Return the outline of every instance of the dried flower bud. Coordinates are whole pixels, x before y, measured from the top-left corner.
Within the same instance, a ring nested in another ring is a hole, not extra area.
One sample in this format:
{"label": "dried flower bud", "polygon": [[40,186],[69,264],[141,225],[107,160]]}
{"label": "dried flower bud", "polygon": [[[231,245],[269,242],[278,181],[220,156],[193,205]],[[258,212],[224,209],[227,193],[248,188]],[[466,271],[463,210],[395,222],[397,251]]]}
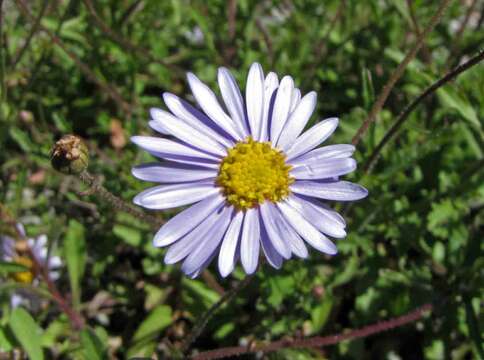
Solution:
{"label": "dried flower bud", "polygon": [[78,136],[72,135],[65,135],[55,143],[51,153],[51,165],[57,170],[65,174],[79,174],[87,168],[89,156],[87,147],[83,141]]}

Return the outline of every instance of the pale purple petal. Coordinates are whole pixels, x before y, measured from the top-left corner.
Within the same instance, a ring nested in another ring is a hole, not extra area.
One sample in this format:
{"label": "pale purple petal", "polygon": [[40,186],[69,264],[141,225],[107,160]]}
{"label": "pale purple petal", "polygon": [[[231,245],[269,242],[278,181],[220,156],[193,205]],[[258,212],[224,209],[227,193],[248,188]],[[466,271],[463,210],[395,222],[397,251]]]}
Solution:
{"label": "pale purple petal", "polygon": [[272,242],[269,238],[264,225],[261,222],[261,242],[262,248],[267,260],[271,266],[277,269],[281,268],[283,261],[283,257],[279,253],[274,247]]}
{"label": "pale purple petal", "polygon": [[222,129],[231,136],[234,140],[239,140],[243,137],[237,130],[235,124],[229,116],[224,112],[212,90],[203,83],[192,73],[188,73],[187,76],[188,81],[193,94],[199,105],[205,113],[211,119]]}
{"label": "pale purple petal", "polygon": [[230,115],[238,129],[245,139],[249,134],[249,128],[246,120],[245,109],[245,104],[241,93],[236,81],[228,69],[221,67],[218,71],[218,82],[223,100]]}
{"label": "pale purple petal", "polygon": [[219,157],[214,156],[186,145],[179,142],[167,139],[147,136],[131,136],[131,141],[143,149],[156,156],[175,156],[173,157],[181,156],[204,159],[215,161],[219,161]]}
{"label": "pale purple petal", "polygon": [[281,81],[275,99],[274,108],[272,113],[270,135],[270,140],[273,144],[277,144],[278,139],[285,124],[288,118],[291,102],[292,93],[294,88],[294,84],[293,79],[289,76],[285,76]]}
{"label": "pale purple petal", "polygon": [[320,211],[324,213],[326,217],[330,218],[333,221],[339,223],[344,229],[346,226],[346,222],[344,218],[337,212],[330,208],[330,207],[319,200],[313,197],[310,197],[299,194],[294,194],[299,198],[301,198],[306,201],[311,203],[313,206],[317,207]]}
{"label": "pale purple petal", "polygon": [[235,266],[236,262],[236,252],[239,242],[243,220],[244,218],[244,212],[240,211],[235,214],[232,220],[230,225],[226,233],[221,246],[218,259],[218,265],[219,271],[222,277],[228,276],[233,270]]}
{"label": "pale purple petal", "polygon": [[220,192],[220,189],[214,185],[213,181],[205,182],[187,183],[172,185],[161,185],[150,188],[138,194],[133,200],[134,203],[149,209],[155,209],[159,210],[177,207],[194,203],[204,199],[209,196]]}
{"label": "pale purple petal", "polygon": [[253,63],[250,68],[248,75],[246,87],[247,116],[251,134],[254,139],[259,139],[263,120],[262,118],[264,109],[265,98],[264,97],[264,74],[261,65],[257,63]]}
{"label": "pale purple petal", "polygon": [[15,250],[14,251],[15,245],[15,240],[8,236],[0,236],[0,258],[1,258],[5,260],[10,259],[14,256]]}
{"label": "pale purple petal", "polygon": [[263,142],[269,139],[270,124],[269,117],[271,114],[271,106],[273,106],[275,101],[275,92],[279,85],[279,81],[277,76],[274,72],[270,72],[266,77],[264,81],[264,101],[262,122],[260,135],[258,140]]}
{"label": "pale purple petal", "polygon": [[205,235],[220,218],[223,213],[224,204],[222,204],[214,211],[186,235],[169,247],[164,259],[165,264],[173,264],[184,259],[199,245],[200,241]]}
{"label": "pale purple petal", "polygon": [[278,147],[284,150],[288,149],[293,144],[296,139],[301,133],[309,120],[315,108],[316,104],[317,96],[315,92],[310,92],[302,98],[295,109],[291,114],[286,124],[283,129],[277,144]]}
{"label": "pale purple petal", "polygon": [[188,103],[177,96],[173,94],[164,92],[163,97],[166,105],[175,116],[184,121],[189,125],[198,131],[225,146],[226,147],[233,147],[234,142],[228,138],[226,133],[222,130],[211,120],[208,117]]}
{"label": "pale purple petal", "polygon": [[151,153],[155,156],[168,161],[187,165],[191,165],[195,167],[199,167],[211,169],[218,170],[220,166],[220,161],[208,160],[194,157],[184,156],[173,156],[167,155],[160,153]]}
{"label": "pale purple petal", "polygon": [[163,125],[160,121],[152,120],[151,119],[148,123],[149,126],[154,130],[159,133],[163,135],[171,135],[170,133]]}
{"label": "pale purple petal", "polygon": [[337,247],[325,236],[303,217],[300,213],[290,206],[287,202],[284,201],[277,204],[278,207],[287,221],[301,237],[313,247],[322,252],[331,255],[337,254]]}
{"label": "pale purple petal", "polygon": [[170,134],[194,147],[222,157],[226,155],[226,148],[218,142],[194,128],[168,112],[157,108],[150,109],[150,113],[153,119],[162,123],[164,129],[166,129]]}
{"label": "pale purple petal", "polygon": [[290,160],[309,151],[313,149],[321,143],[325,141],[335,130],[338,124],[338,118],[330,118],[320,122],[305,132],[300,136],[296,139],[292,146],[286,151],[287,159]]}
{"label": "pale purple petal", "polygon": [[291,255],[291,251],[290,248],[286,242],[285,239],[286,234],[283,232],[286,230],[279,216],[277,216],[277,211],[272,203],[267,201],[260,205],[260,211],[267,234],[274,247],[278,252],[281,255],[286,259],[289,259]]}
{"label": "pale purple petal", "polygon": [[355,146],[348,144],[337,144],[333,145],[330,145],[315,149],[295,158],[287,162],[295,167],[301,165],[317,163],[325,159],[333,159],[346,158],[351,157],[355,150]]}
{"label": "pale purple petal", "polygon": [[346,232],[344,228],[340,222],[336,222],[331,218],[327,216],[325,211],[323,211],[318,207],[309,202],[304,200],[301,198],[294,195],[290,195],[286,200],[289,205],[295,209],[309,222],[313,225],[320,231],[329,236],[336,238],[343,238],[346,236]]}
{"label": "pale purple petal", "polygon": [[252,274],[256,270],[258,262],[260,246],[260,227],[258,209],[252,208],[247,210],[243,224],[241,242],[241,262],[247,274]]}
{"label": "pale purple petal", "polygon": [[336,177],[350,173],[356,169],[356,161],[351,158],[345,158],[341,159],[329,159],[323,160],[317,163],[313,162],[306,165],[301,165],[292,169],[290,172],[291,176],[298,180],[305,180],[324,179]]}
{"label": "pale purple petal", "polygon": [[184,210],[172,218],[162,226],[156,234],[153,241],[154,246],[161,247],[169,245],[187,234],[208,217],[225,202],[225,198],[219,193],[209,197],[190,207]]}
{"label": "pale purple petal", "polygon": [[169,162],[165,163],[157,163],[143,164],[132,168],[132,174],[138,179],[151,182],[166,183],[188,182],[211,179],[217,177],[217,171],[218,170],[198,167],[191,165]]}
{"label": "pale purple petal", "polygon": [[207,232],[203,237],[201,237],[198,245],[185,260],[182,266],[182,271],[187,274],[191,274],[197,272],[215,251],[219,245],[229,225],[231,216],[233,209],[232,207],[225,207],[215,223]]}
{"label": "pale purple petal", "polygon": [[298,88],[294,88],[293,92],[292,92],[290,109],[289,113],[291,114],[296,108],[301,100],[301,92]]}
{"label": "pale purple petal", "polygon": [[360,185],[345,181],[339,181],[324,183],[326,182],[306,181],[297,181],[290,186],[291,191],[300,194],[327,200],[346,201],[351,201],[363,199],[368,195],[368,191]]}

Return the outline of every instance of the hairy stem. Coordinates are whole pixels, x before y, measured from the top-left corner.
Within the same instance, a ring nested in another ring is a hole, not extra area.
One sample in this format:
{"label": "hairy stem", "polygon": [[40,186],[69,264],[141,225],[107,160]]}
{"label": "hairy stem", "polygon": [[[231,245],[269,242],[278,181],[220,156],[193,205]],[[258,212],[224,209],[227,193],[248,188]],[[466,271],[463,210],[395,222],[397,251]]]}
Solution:
{"label": "hairy stem", "polygon": [[89,187],[88,193],[94,193],[98,194],[101,198],[105,200],[112,206],[116,209],[127,213],[141,220],[150,224],[155,228],[159,228],[163,224],[163,220],[159,219],[156,217],[145,213],[140,210],[133,207],[120,198],[111,193],[96,180],[95,177],[85,170],[79,176],[82,181]]}
{"label": "hairy stem", "polygon": [[391,91],[396,83],[402,76],[407,66],[415,57],[418,51],[422,46],[425,39],[442,17],[442,16],[452,0],[443,0],[440,5],[437,11],[430,21],[426,28],[422,31],[415,44],[410,50],[402,61],[391,75],[374,104],[365,120],[355,135],[352,140],[352,144],[356,146],[360,141],[362,137],[366,132],[371,123],[373,123],[376,119],[377,114],[381,111]]}
{"label": "hairy stem", "polygon": [[259,345],[249,344],[249,346],[230,347],[209,351],[203,352],[192,357],[192,359],[199,360],[207,360],[224,358],[226,357],[259,352],[267,353],[288,348],[307,348],[322,347],[339,343],[346,340],[351,340],[366,337],[378,333],[390,330],[410,323],[422,318],[424,314],[432,310],[432,304],[426,304],[404,315],[386,321],[380,322],[358,329],[343,333],[321,337],[315,337],[303,339],[286,339],[277,341],[267,344]]}

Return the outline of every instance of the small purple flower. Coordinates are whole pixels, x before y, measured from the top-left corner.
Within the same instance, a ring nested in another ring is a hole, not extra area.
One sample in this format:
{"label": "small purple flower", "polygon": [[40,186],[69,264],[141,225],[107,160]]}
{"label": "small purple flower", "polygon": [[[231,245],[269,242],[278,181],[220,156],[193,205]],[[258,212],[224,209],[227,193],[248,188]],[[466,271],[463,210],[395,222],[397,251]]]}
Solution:
{"label": "small purple flower", "polygon": [[[7,235],[0,235],[0,260],[8,262],[17,263],[26,267],[27,270],[11,274],[11,277],[14,281],[25,284],[30,284],[34,286],[38,286],[38,280],[35,276],[32,261],[23,254],[19,253],[16,247],[16,240]],[[36,238],[28,238],[26,241],[38,263],[47,267],[50,276],[52,280],[56,280],[60,277],[59,270],[62,264],[60,257],[56,256],[48,256],[48,241],[46,235],[41,235]],[[26,289],[20,289],[12,293],[10,300],[12,307],[16,307],[22,304],[30,303],[33,308],[37,308],[40,300],[31,292]],[[16,225],[18,233],[25,239],[26,235],[23,225],[19,223]]]}
{"label": "small purple flower", "polygon": [[173,94],[165,93],[163,98],[170,112],[156,108],[151,109],[152,120],[148,123],[155,131],[174,138],[135,136],[131,140],[145,150],[164,161],[136,166],[132,171],[134,176],[142,180],[163,184],[146,190],[135,196],[134,203],[149,209],[161,210],[197,203],[164,223],[154,238],[154,245],[159,247],[170,246],[165,257],[165,263],[172,264],[183,260],[182,270],[193,279],[218,255],[219,272],[224,277],[231,273],[239,258],[246,273],[251,274],[256,270],[261,249],[270,264],[279,269],[284,260],[296,256],[305,258],[309,255],[305,243],[324,253],[332,255],[337,253],[336,245],[327,237],[340,238],[346,237],[345,222],[340,215],[323,204],[320,200],[351,201],[367,197],[367,190],[359,185],[340,180],[339,177],[356,170],[356,162],[351,157],[355,149],[352,145],[341,144],[317,147],[333,133],[339,123],[337,118],[325,119],[303,133],[316,105],[316,92],[311,92],[302,97],[290,76],[284,76],[280,81],[275,73],[271,72],[265,76],[260,65],[254,62],[249,71],[244,99],[234,78],[225,67],[218,70],[218,82],[226,110],[219,104],[215,94],[192,73],[188,73],[188,82],[201,111]]}

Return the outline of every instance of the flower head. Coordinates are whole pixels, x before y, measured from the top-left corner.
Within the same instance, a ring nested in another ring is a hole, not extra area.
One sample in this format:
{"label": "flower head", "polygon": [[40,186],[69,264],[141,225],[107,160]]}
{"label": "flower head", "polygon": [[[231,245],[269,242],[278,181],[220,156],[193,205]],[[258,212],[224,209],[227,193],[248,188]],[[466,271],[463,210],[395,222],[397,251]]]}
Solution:
{"label": "flower head", "polygon": [[[21,271],[10,274],[10,278],[14,281],[23,284],[37,286],[38,282],[36,271],[34,264],[27,251],[27,247],[35,258],[37,263],[47,267],[51,279],[55,280],[59,278],[59,269],[62,264],[61,259],[56,256],[48,256],[48,243],[46,235],[41,235],[36,238],[26,238],[25,230],[21,223],[16,225],[17,231],[22,239],[16,240],[12,237],[8,235],[0,235],[0,260],[21,265],[26,269]],[[15,307],[29,300],[35,301],[33,294],[25,289],[21,289],[12,294],[11,299],[11,306]]]}
{"label": "flower head", "polygon": [[343,144],[317,147],[333,133],[339,123],[337,118],[325,119],[303,133],[316,105],[316,93],[311,91],[302,98],[291,77],[285,76],[280,81],[275,73],[264,74],[260,65],[254,62],[249,71],[244,99],[234,78],[226,68],[219,68],[218,81],[226,110],[219,104],[215,94],[193,74],[188,73],[188,82],[201,111],[173,94],[166,93],[162,96],[170,112],[155,108],[151,110],[152,120],[148,123],[155,131],[174,138],[134,136],[132,142],[164,161],[133,167],[133,175],[139,179],[162,184],[145,190],[135,197],[134,203],[149,209],[166,209],[197,203],[169,220],[156,234],[154,240],[154,246],[170,246],[165,257],[165,263],[170,264],[183,260],[182,271],[194,278],[218,255],[218,266],[222,277],[231,274],[239,258],[246,273],[250,274],[256,270],[261,249],[272,266],[279,269],[284,259],[289,259],[293,255],[303,258],[309,256],[305,243],[326,254],[337,254],[336,245],[327,237],[340,238],[346,236],[344,219],[320,200],[351,201],[367,197],[367,191],[359,185],[338,179],[356,169],[356,162],[351,157],[355,147]]}

